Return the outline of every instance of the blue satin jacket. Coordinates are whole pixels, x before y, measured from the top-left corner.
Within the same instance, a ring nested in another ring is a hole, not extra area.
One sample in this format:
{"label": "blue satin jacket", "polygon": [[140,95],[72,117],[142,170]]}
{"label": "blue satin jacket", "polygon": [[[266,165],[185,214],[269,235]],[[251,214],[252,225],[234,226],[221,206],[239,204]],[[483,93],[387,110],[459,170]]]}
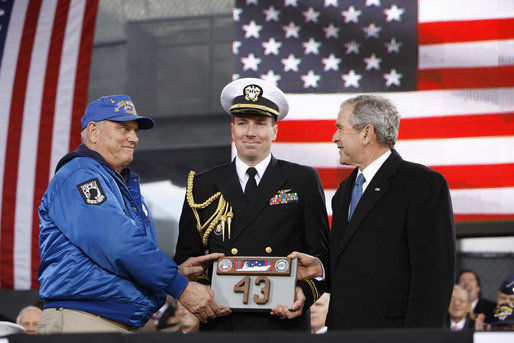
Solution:
{"label": "blue satin jacket", "polygon": [[82,145],[77,150],[66,155],[58,164],[56,173],[43,197],[39,208],[40,228],[39,242],[41,261],[38,273],[40,285],[40,297],[45,300],[45,308],[61,307],[84,311],[126,323],[133,326],[143,326],[154,312],[164,304],[167,293],[176,298],[180,296],[189,281],[178,272],[176,263],[158,248],[153,219],[146,203],[141,195],[138,175],[125,168],[121,176],[97,153]]}

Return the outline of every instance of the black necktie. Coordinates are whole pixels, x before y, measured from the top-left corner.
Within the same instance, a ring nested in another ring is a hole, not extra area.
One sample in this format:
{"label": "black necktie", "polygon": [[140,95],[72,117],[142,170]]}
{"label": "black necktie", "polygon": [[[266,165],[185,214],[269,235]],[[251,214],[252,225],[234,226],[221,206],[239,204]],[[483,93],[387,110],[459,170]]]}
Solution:
{"label": "black necktie", "polygon": [[255,168],[253,167],[249,167],[246,172],[249,176],[249,178],[246,184],[245,189],[245,195],[248,201],[250,202],[250,201],[253,197],[255,194],[257,187],[255,176],[257,172]]}

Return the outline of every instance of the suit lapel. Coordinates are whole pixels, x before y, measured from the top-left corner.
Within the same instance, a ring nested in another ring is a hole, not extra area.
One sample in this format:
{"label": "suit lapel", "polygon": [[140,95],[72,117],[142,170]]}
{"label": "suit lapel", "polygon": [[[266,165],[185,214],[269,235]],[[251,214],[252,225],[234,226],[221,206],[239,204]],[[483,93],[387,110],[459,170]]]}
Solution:
{"label": "suit lapel", "polygon": [[[374,206],[383,196],[387,191],[391,184],[393,178],[402,159],[398,153],[392,149],[392,153],[379,169],[367,187],[360,200],[351,219],[343,233],[343,236],[339,245],[336,255],[339,255],[344,249]],[[355,179],[357,172],[356,171],[352,174],[353,180]],[[348,208],[349,200],[348,196],[347,204],[346,209]],[[353,181],[351,185],[350,190],[353,186]]]}
{"label": "suit lapel", "polygon": [[269,205],[269,201],[280,187],[283,185],[286,180],[282,174],[277,160],[272,156],[271,160],[258,186],[257,191],[255,196],[249,204],[234,234],[234,239],[249,226],[262,211],[265,207]]}

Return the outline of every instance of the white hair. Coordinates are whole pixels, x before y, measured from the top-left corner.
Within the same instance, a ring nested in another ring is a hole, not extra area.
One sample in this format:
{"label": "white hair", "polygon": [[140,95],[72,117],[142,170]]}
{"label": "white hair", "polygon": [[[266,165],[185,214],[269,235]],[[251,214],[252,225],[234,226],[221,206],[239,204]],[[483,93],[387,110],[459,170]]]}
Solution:
{"label": "white hair", "polygon": [[19,324],[20,324],[21,320],[21,317],[26,313],[30,311],[34,311],[40,313],[42,313],[42,310],[39,308],[35,306],[27,306],[23,308],[22,308],[19,313],[16,319],[16,323]]}
{"label": "white hair", "polygon": [[[87,125],[81,132],[81,142],[84,143],[87,141],[87,137],[88,131]],[[101,130],[102,129],[103,129],[105,122],[105,120],[101,120],[103,121],[93,122],[92,120],[92,122],[97,124]]]}

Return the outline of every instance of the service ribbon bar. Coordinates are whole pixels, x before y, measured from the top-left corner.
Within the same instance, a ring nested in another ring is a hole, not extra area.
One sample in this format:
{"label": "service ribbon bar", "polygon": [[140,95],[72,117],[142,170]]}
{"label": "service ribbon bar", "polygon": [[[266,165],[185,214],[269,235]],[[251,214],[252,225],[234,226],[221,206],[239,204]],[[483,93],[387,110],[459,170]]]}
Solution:
{"label": "service ribbon bar", "polygon": [[285,257],[223,257],[218,260],[217,275],[236,275],[240,274],[251,275],[264,275],[285,276],[289,276],[291,272],[291,260]]}

